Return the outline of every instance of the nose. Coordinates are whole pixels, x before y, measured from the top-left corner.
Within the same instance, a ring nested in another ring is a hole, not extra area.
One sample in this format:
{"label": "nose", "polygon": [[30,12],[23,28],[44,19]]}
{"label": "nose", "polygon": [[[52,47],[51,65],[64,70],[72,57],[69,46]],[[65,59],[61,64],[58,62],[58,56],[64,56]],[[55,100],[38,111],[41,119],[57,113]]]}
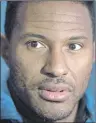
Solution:
{"label": "nose", "polygon": [[49,55],[46,65],[44,66],[42,70],[43,74],[47,75],[49,77],[59,77],[63,75],[67,75],[68,73],[68,69],[66,61],[66,58],[65,58],[63,53],[59,51],[55,52],[57,51],[55,51],[50,54],[52,55]]}

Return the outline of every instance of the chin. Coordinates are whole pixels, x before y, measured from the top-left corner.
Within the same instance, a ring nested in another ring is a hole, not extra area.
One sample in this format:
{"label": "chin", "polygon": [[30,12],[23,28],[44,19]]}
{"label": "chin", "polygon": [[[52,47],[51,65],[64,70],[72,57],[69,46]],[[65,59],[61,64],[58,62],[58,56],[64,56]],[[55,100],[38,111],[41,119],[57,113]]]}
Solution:
{"label": "chin", "polygon": [[[71,114],[74,109],[75,105],[71,105],[73,104],[69,105],[66,101],[66,103],[58,103],[50,102],[42,100],[38,100],[37,102],[35,99],[31,106],[32,107],[32,111],[33,109],[36,113],[36,114],[45,119],[47,119],[51,121],[55,121],[62,120],[66,118]],[[39,102],[41,103],[38,103]]]}
{"label": "chin", "polygon": [[53,121],[62,120],[68,117],[72,112],[72,111],[67,112],[61,111],[56,112],[50,113],[50,112],[46,114],[41,115],[44,117],[45,117],[45,118]]}
{"label": "chin", "polygon": [[[42,117],[43,119],[46,119],[50,121],[61,121],[67,118],[68,116],[70,116],[71,113],[72,113],[73,109],[67,110],[68,109],[64,110],[63,108],[61,110],[59,109],[58,110],[55,110],[51,108],[51,109],[48,109],[47,108],[45,110],[44,109],[41,110],[41,109],[38,109],[39,108],[35,109],[36,112],[39,116]],[[52,110],[51,109],[52,109]],[[67,111],[66,110],[67,110]]]}

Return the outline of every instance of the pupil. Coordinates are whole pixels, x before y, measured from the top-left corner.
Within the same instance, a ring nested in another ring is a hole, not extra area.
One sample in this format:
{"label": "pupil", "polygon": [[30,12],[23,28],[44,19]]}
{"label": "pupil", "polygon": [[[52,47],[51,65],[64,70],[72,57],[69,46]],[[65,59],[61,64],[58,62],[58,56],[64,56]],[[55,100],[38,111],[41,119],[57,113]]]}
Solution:
{"label": "pupil", "polygon": [[74,49],[77,47],[73,44],[70,44],[69,48],[73,50]]}
{"label": "pupil", "polygon": [[37,47],[37,45],[38,45],[36,41],[32,41],[31,44],[32,47]]}

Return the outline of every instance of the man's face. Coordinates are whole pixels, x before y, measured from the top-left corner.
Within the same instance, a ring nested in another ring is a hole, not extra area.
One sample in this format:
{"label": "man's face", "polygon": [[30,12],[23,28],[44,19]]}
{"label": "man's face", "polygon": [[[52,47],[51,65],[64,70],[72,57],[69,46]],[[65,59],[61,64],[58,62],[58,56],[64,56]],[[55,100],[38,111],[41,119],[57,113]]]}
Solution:
{"label": "man's face", "polygon": [[87,87],[90,74],[92,66],[92,51],[93,47],[92,38],[92,30],[91,21],[90,17],[89,12],[85,6],[79,3],[71,2],[63,2],[52,1],[50,2],[43,2],[35,3],[31,2],[22,5],[18,10],[17,17],[21,27],[19,31],[18,26],[14,29],[12,36],[10,51],[11,73],[11,77],[13,81],[14,86],[19,94],[20,98],[31,108],[40,115],[41,115],[50,119],[60,120],[70,115],[75,108],[79,101],[83,95]]}

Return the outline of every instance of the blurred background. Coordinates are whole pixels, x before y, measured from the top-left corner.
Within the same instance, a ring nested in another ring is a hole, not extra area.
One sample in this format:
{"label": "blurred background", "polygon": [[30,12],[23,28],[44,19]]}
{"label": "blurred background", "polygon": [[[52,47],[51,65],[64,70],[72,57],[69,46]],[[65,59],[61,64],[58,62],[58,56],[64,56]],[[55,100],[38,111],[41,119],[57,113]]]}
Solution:
{"label": "blurred background", "polygon": [[[92,115],[93,113],[93,115],[96,122],[96,63],[94,63],[93,66],[93,68],[91,76],[89,83],[88,89],[87,89],[86,93],[88,100],[88,107],[90,108]],[[5,1],[1,1],[1,33],[4,35],[5,34],[4,29],[5,15],[6,10],[6,6],[7,2]],[[96,2],[95,0],[93,4],[95,14],[96,15]],[[96,16],[95,17],[95,25],[94,23],[95,29],[95,34],[96,34],[96,21]],[[95,38],[96,40],[96,35]]]}

